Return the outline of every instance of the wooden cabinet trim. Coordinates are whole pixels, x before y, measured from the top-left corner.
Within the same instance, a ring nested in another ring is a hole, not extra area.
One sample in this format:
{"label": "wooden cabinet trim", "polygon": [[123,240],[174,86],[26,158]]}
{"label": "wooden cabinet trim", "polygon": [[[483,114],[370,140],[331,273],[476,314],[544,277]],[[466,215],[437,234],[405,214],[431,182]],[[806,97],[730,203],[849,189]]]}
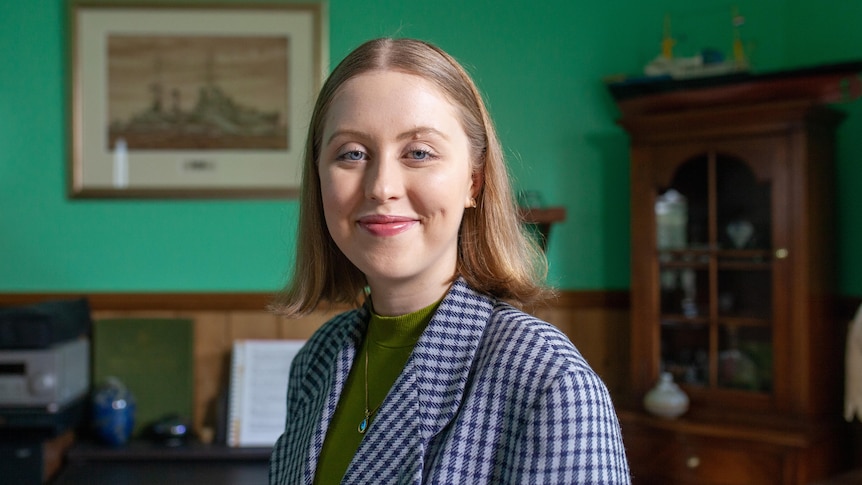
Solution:
{"label": "wooden cabinet trim", "polygon": [[[166,292],[131,292],[117,293],[95,292],[41,292],[37,293],[0,293],[0,307],[27,305],[45,301],[83,298],[87,298],[92,310],[109,310],[114,311],[133,310],[137,311],[146,310],[163,311],[167,310],[186,311],[218,310],[235,311],[247,310],[252,311],[264,311],[273,300],[275,293],[257,292],[184,292],[180,293]],[[540,306],[575,309],[594,308],[625,309],[629,307],[629,292],[625,290],[563,290],[558,293],[557,297]]]}

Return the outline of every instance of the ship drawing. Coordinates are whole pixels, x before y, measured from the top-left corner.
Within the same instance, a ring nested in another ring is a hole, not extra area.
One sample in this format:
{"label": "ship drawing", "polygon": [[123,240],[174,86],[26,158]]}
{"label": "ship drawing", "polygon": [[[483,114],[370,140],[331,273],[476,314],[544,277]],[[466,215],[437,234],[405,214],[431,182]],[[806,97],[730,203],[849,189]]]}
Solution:
{"label": "ship drawing", "polygon": [[118,140],[123,139],[128,149],[145,150],[205,150],[209,149],[266,150],[284,150],[288,148],[288,126],[278,110],[264,111],[241,104],[220,86],[214,74],[212,55],[208,55],[204,78],[197,89],[196,99],[185,109],[180,89],[167,85],[160,78],[161,63],[156,58],[153,80],[149,85],[148,93],[142,93],[141,100],[148,100],[141,109],[124,120],[112,120],[108,128],[109,150],[116,146]]}

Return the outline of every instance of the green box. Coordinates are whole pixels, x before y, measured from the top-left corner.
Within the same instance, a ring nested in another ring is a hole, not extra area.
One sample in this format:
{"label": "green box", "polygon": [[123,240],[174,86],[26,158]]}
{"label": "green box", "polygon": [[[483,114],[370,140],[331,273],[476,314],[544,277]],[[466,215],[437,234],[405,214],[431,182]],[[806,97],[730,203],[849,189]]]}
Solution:
{"label": "green box", "polygon": [[93,331],[93,384],[95,389],[111,376],[118,378],[133,394],[136,404],[134,436],[139,436],[144,429],[155,421],[172,413],[191,420],[193,409],[193,322],[188,319],[142,318],[115,318],[95,321]]}

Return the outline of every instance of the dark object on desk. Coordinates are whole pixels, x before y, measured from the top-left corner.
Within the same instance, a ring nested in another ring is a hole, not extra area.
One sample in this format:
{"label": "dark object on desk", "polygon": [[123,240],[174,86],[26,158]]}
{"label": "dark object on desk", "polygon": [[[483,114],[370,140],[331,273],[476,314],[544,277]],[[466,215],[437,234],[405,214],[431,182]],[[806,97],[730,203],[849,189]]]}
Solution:
{"label": "dark object on desk", "polygon": [[40,349],[47,348],[57,343],[75,339],[90,332],[92,322],[88,300],[82,299],[63,301],[47,301],[23,307],[0,308],[0,349]]}
{"label": "dark object on desk", "polygon": [[67,465],[51,485],[101,485],[105,484],[144,485],[173,483],[217,485],[267,484],[271,448],[231,448],[221,445],[208,445],[192,442],[176,447],[165,447],[146,441],[133,441],[123,448],[109,448],[85,442],[78,443],[67,453]]}
{"label": "dark object on desk", "polygon": [[149,426],[145,434],[147,438],[158,444],[169,447],[175,447],[185,445],[191,434],[190,430],[191,426],[188,420],[178,415],[168,415],[153,423]]}

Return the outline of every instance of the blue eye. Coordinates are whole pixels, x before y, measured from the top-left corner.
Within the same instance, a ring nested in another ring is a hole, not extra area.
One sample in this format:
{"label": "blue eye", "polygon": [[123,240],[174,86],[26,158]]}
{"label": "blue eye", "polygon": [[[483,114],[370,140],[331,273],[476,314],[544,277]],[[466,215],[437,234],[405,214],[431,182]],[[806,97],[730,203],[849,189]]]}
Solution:
{"label": "blue eye", "polygon": [[345,152],[337,157],[339,160],[356,161],[360,161],[365,159],[365,154],[361,151],[355,150]]}
{"label": "blue eye", "polygon": [[423,149],[414,149],[407,152],[407,158],[417,161],[423,161],[432,159],[434,156],[430,151]]}

